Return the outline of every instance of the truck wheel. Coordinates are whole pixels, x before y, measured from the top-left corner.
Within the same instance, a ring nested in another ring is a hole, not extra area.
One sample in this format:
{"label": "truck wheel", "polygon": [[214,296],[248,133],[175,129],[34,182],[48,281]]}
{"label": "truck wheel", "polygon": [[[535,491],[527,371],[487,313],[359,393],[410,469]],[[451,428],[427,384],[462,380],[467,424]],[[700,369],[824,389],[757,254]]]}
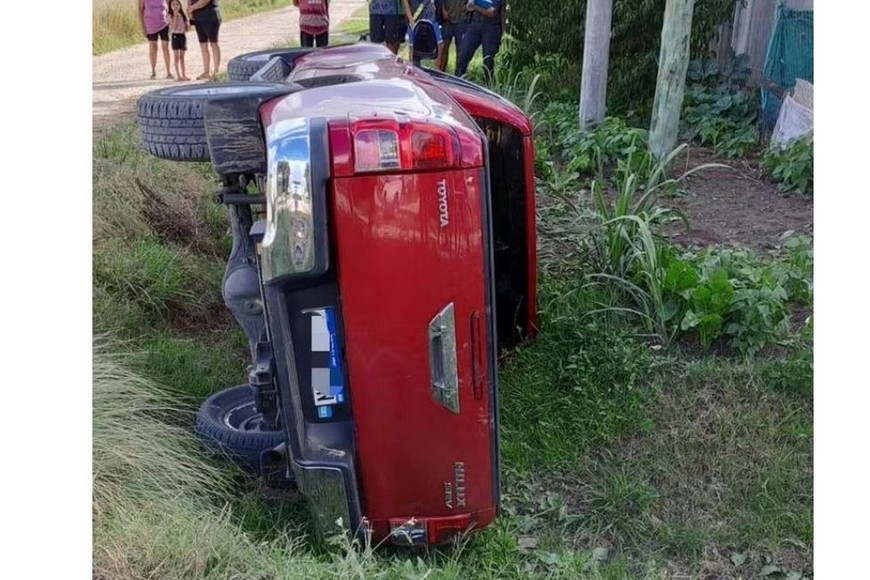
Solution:
{"label": "truck wheel", "polygon": [[[169,87],[146,93],[138,102],[137,116],[141,140],[145,149],[151,154],[164,159],[180,161],[211,161],[204,117],[204,112],[206,104],[244,97],[258,97],[262,100],[291,92],[288,84],[244,82],[231,83],[213,83],[184,87]],[[260,121],[253,119],[257,126]],[[248,122],[247,118],[238,121]]]}
{"label": "truck wheel", "polygon": [[274,57],[280,57],[290,64],[296,58],[314,50],[310,48],[299,48],[297,49],[274,50],[276,49],[258,51],[245,54],[236,57],[230,60],[227,65],[227,76],[230,81],[247,81]]}
{"label": "truck wheel", "polygon": [[252,388],[246,384],[226,389],[210,396],[201,406],[197,415],[196,432],[202,438],[209,449],[227,455],[242,467],[259,475],[261,464],[261,454],[284,443],[284,431],[264,431],[261,427],[261,415],[256,409]]}

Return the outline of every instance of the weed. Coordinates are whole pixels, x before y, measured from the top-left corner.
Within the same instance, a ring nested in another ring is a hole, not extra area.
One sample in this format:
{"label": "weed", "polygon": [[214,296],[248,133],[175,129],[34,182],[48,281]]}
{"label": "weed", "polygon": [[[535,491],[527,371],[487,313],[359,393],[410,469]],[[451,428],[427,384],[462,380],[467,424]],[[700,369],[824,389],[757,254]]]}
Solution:
{"label": "weed", "polygon": [[800,193],[811,193],[813,189],[813,141],[812,137],[795,140],[783,149],[772,145],[766,152],[762,160],[762,166],[778,184],[780,191],[794,191]]}
{"label": "weed", "polygon": [[638,474],[633,473],[624,467],[617,467],[610,471],[600,471],[595,475],[595,479],[589,486],[589,501],[588,510],[583,517],[583,525],[595,535],[611,537],[621,544],[629,544],[636,543],[650,533],[651,511],[657,497],[655,490],[646,482],[638,478]]}
{"label": "weed", "polygon": [[94,239],[97,244],[109,239],[136,239],[153,235],[205,254],[224,256],[225,241],[228,224],[224,209],[213,202],[211,195],[216,188],[216,178],[206,163],[180,164],[162,160],[146,154],[139,145],[135,125],[127,124],[109,132],[94,143],[93,154]]}

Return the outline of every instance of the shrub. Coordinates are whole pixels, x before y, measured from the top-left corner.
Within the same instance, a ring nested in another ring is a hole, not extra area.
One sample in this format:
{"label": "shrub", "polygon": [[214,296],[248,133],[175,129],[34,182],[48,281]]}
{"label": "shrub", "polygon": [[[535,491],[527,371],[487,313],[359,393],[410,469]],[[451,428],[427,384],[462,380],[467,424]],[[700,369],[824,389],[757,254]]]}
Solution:
{"label": "shrub", "polygon": [[801,193],[811,193],[813,189],[813,138],[809,137],[796,140],[791,143],[784,149],[774,146],[769,147],[762,160],[762,167],[777,182],[780,191],[793,191]]}
{"label": "shrub", "polygon": [[687,74],[687,85],[681,118],[683,138],[711,146],[717,153],[730,157],[742,156],[757,145],[759,135],[755,123],[757,115],[757,93],[745,88],[744,83],[748,75],[745,54],[739,59],[735,59],[731,70],[721,75],[717,62],[712,60],[692,61]]}
{"label": "shrub", "polygon": [[651,159],[648,149],[648,130],[629,126],[624,119],[608,117],[600,126],[588,131],[580,131],[576,103],[555,102],[547,105],[542,112],[536,147],[543,143],[543,151],[549,154],[554,149],[551,160],[579,176],[584,175],[590,176],[604,169],[615,169],[623,175],[632,172],[642,172],[641,178],[645,179],[644,170],[648,173],[652,165]]}

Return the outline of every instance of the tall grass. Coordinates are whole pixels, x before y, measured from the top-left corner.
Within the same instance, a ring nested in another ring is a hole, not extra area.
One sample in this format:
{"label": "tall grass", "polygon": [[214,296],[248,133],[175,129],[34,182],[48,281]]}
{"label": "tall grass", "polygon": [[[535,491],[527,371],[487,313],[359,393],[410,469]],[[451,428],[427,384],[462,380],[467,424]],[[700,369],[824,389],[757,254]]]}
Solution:
{"label": "tall grass", "polygon": [[[138,0],[94,0],[92,17],[93,31],[92,54],[98,55],[145,41],[138,18]],[[221,13],[224,21],[260,12],[287,7],[291,4],[291,0],[221,0],[220,5]]]}
{"label": "tall grass", "polygon": [[143,36],[137,13],[138,5],[137,0],[94,0],[92,16],[93,34],[92,51],[95,56],[136,43],[145,41]]}
{"label": "tall grass", "polygon": [[304,545],[304,536],[276,523],[268,541],[262,541],[242,526],[234,509],[239,499],[226,469],[215,465],[204,458],[189,429],[178,425],[179,417],[189,416],[193,410],[178,404],[166,390],[129,369],[129,355],[116,355],[106,341],[95,341],[93,363],[93,563],[96,576],[103,578],[361,578],[374,573],[377,564],[372,547],[354,547],[347,540],[337,539],[335,550],[320,558]]}

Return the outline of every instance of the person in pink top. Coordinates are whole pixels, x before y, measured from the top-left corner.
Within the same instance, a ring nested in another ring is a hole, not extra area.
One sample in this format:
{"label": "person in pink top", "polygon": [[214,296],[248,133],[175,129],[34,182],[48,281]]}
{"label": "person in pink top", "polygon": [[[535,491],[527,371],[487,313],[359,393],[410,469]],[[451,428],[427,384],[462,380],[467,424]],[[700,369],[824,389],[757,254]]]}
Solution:
{"label": "person in pink top", "polygon": [[166,71],[168,80],[173,78],[170,69],[169,40],[169,21],[167,0],[138,0],[139,18],[143,33],[149,42],[149,55],[151,67],[151,79],[156,78],[157,47],[158,36],[160,38]]}
{"label": "person in pink top", "polygon": [[299,8],[300,14],[299,18],[300,30],[300,45],[303,47],[324,47],[328,45],[329,16],[328,15],[328,0],[293,0],[293,5]]}
{"label": "person in pink top", "polygon": [[186,81],[191,80],[186,76],[185,55],[187,48],[187,39],[186,34],[189,27],[189,20],[182,7],[181,0],[170,0],[169,11],[170,22],[171,42],[173,52],[176,77],[179,81]]}

